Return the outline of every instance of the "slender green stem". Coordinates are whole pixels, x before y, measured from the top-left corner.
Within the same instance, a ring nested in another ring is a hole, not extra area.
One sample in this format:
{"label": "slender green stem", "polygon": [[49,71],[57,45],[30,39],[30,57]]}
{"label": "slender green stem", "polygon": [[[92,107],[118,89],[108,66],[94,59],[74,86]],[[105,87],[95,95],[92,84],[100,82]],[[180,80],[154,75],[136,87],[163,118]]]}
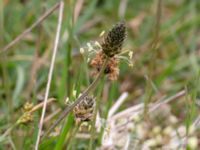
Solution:
{"label": "slender green stem", "polygon": [[76,134],[80,126],[81,125],[77,125],[76,127],[75,125],[75,129],[74,127],[71,132],[69,137],[71,137],[67,139],[69,139],[66,144],[67,146],[67,150],[69,150],[74,149],[72,147],[75,141]]}
{"label": "slender green stem", "polygon": [[150,79],[151,81],[153,77],[153,72],[156,72],[154,71],[156,68],[157,64],[156,64],[158,52],[158,48],[159,48],[158,46],[160,30],[160,26],[162,14],[162,0],[158,0],[157,4],[156,19],[155,30],[153,40],[150,46],[152,57],[151,55],[151,60],[155,60],[154,61],[150,61],[149,72],[148,76],[149,80],[149,81],[147,80],[146,90],[145,90],[146,92],[144,101],[145,105],[144,114],[145,118],[148,119],[148,106],[147,108],[148,104],[152,101],[153,88],[152,90]]}
{"label": "slender green stem", "polygon": [[[90,142],[89,142],[89,150],[92,150],[93,147],[93,140],[95,136],[95,123],[96,123],[96,116],[97,116],[97,111],[99,107],[99,102],[98,101],[95,109],[95,113],[94,113],[94,119],[92,123],[91,132],[90,135],[92,136],[90,137]],[[98,100],[99,101],[99,100]]]}
{"label": "slender green stem", "polygon": [[91,92],[95,89],[97,85],[103,74],[104,70],[107,65],[109,58],[105,58],[107,59],[105,60],[103,65],[97,77],[90,85],[83,93],[80,97],[77,98],[75,102],[64,110],[63,112],[55,122],[47,131],[46,134],[43,135],[43,138],[49,134],[59,123],[63,120],[74,107],[78,104]]}
{"label": "slender green stem", "polygon": [[93,148],[93,140],[94,140],[96,136],[95,132],[96,134],[95,126],[97,117],[97,113],[100,107],[100,100],[101,92],[103,88],[104,84],[104,82],[102,82],[99,88],[97,96],[96,105],[94,114],[94,118],[92,122],[91,133],[90,132],[91,135],[89,145],[89,150],[92,150]]}

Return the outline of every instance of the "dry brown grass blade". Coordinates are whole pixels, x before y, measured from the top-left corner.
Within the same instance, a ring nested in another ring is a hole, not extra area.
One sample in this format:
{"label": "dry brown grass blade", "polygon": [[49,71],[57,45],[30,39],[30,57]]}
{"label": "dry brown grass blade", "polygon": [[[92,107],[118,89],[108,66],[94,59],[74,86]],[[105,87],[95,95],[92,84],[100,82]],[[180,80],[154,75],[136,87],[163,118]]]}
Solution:
{"label": "dry brown grass blade", "polygon": [[[144,103],[140,103],[140,104],[134,106],[126,109],[125,110],[120,112],[115,115],[111,116],[110,120],[113,121],[111,120],[115,120],[117,119],[126,117],[130,116],[132,118],[139,113],[141,113],[143,111],[144,107]],[[179,92],[175,94],[175,95],[168,98],[164,100],[159,100],[158,102],[151,104],[148,105],[149,109],[149,112],[153,112],[154,111],[162,105],[165,104],[169,103],[182,97],[187,93],[185,92],[187,91],[183,90]]]}
{"label": "dry brown grass blade", "polygon": [[118,99],[115,104],[111,107],[108,114],[108,118],[109,118],[114,115],[114,114],[119,108],[126,99],[128,97],[128,93],[126,92],[124,92]]}
{"label": "dry brown grass blade", "polygon": [[79,16],[83,6],[84,2],[84,0],[77,0],[76,5],[75,3],[74,14],[74,24],[76,22]]}

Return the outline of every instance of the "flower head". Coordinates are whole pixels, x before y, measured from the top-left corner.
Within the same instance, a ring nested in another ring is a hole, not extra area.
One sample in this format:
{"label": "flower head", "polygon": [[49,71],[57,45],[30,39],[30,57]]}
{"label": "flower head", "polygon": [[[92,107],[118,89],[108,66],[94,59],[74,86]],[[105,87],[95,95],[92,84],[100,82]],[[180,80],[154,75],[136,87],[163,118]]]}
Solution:
{"label": "flower head", "polygon": [[112,57],[117,54],[120,53],[123,43],[126,37],[126,27],[124,22],[120,22],[117,24],[109,31],[107,35],[104,39],[103,43],[101,44],[103,52],[109,57]]}
{"label": "flower head", "polygon": [[32,113],[28,112],[26,112],[17,120],[17,124],[27,124],[33,121],[33,117]]}
{"label": "flower head", "polygon": [[83,122],[92,120],[94,113],[95,103],[95,99],[92,97],[86,96],[83,101],[76,106],[73,110],[75,117],[77,125],[78,124],[82,123]]}
{"label": "flower head", "polygon": [[[85,55],[88,55],[87,62],[90,62],[90,64],[94,69],[95,67],[95,72],[93,72],[93,74],[94,76],[98,74],[100,71],[102,67],[105,60],[107,59],[108,61],[107,65],[104,71],[104,74],[108,75],[108,78],[111,80],[117,80],[119,73],[119,60],[122,59],[130,65],[128,66],[132,66],[133,65],[131,61],[133,54],[133,52],[129,50],[123,51],[122,52],[122,47],[125,39],[126,37],[126,27],[125,22],[120,22],[113,26],[113,28],[106,34],[108,35],[104,36],[103,42],[100,43],[96,41],[94,42],[87,43],[87,46]],[[122,55],[128,52],[129,53],[129,57],[124,56]],[[104,35],[105,31],[103,31],[100,35],[100,37]],[[80,52],[84,51],[82,50],[82,48]],[[94,56],[92,59],[91,56]]]}

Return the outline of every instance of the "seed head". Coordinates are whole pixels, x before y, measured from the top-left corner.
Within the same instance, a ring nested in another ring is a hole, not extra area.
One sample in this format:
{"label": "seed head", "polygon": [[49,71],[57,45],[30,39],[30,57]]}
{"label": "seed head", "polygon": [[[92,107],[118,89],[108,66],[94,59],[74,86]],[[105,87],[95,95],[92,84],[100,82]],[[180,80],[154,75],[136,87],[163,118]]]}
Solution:
{"label": "seed head", "polygon": [[126,37],[126,27],[124,22],[120,22],[114,26],[108,33],[106,37],[104,39],[103,43],[101,44],[103,52],[109,57],[112,57],[120,52],[124,41]]}
{"label": "seed head", "polygon": [[33,117],[32,113],[27,112],[25,113],[17,120],[17,124],[27,124],[33,121]]}
{"label": "seed head", "polygon": [[24,112],[28,112],[29,111],[34,107],[33,103],[30,103],[28,102],[24,104],[23,108]]}
{"label": "seed head", "polygon": [[95,103],[95,99],[92,97],[86,96],[88,97],[85,97],[83,101],[76,106],[73,110],[75,117],[77,125],[78,124],[82,123],[80,122],[88,121],[92,120],[94,113]]}

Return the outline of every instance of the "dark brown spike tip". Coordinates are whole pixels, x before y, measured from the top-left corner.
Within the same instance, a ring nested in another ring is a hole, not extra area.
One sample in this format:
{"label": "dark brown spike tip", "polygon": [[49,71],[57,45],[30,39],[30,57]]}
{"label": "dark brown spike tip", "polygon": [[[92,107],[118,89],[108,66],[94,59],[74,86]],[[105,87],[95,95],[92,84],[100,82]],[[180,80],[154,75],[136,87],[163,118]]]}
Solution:
{"label": "dark brown spike tip", "polygon": [[126,27],[125,22],[120,22],[118,23],[109,31],[107,35],[104,39],[103,43],[101,44],[103,52],[109,57],[112,57],[117,54],[120,53],[123,43],[126,37]]}

